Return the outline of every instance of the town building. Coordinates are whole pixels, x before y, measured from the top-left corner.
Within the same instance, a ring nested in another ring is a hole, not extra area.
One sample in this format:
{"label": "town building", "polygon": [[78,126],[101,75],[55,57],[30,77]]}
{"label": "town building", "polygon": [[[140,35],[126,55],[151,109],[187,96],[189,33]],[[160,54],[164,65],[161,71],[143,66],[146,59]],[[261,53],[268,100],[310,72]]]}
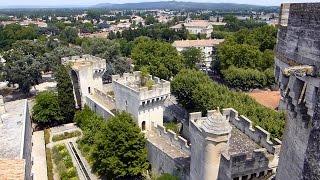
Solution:
{"label": "town building", "polygon": [[32,177],[31,171],[32,163],[31,151],[32,147],[32,141],[31,143],[32,135],[31,120],[29,112],[28,104],[26,99],[13,101],[4,103],[3,97],[0,96],[0,155],[0,179],[30,180]]}
{"label": "town building", "polygon": [[223,26],[227,23],[221,22],[211,22],[203,20],[186,20],[186,22],[184,23],[180,23],[174,26],[170,27],[170,29],[172,29],[177,30],[175,31],[181,30],[184,28],[191,34],[204,34],[207,36],[205,37],[210,37],[212,32],[213,32],[213,26]]}
{"label": "town building", "polygon": [[224,42],[224,39],[204,39],[198,40],[200,39],[196,40],[184,40],[174,41],[172,45],[173,46],[177,49],[178,52],[180,52],[188,48],[194,47],[195,48],[199,49],[203,52],[204,58],[204,62],[201,63],[204,64],[208,69],[211,65],[211,63],[214,59],[215,61],[216,53],[216,48],[220,43]]}

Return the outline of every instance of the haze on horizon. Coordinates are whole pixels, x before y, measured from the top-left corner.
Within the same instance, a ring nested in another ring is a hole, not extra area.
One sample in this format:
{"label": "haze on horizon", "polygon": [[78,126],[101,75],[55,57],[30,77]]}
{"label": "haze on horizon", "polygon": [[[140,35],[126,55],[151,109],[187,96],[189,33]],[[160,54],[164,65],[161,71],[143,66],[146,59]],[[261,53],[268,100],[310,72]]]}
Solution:
{"label": "haze on horizon", "polygon": [[[40,0],[10,0],[12,1],[4,0],[0,0],[0,6],[2,7],[17,6],[62,6],[66,5],[71,6],[69,5],[78,6],[88,6],[95,5],[101,3],[112,3],[116,4],[129,3],[159,1],[168,1],[166,0],[89,0],[91,1],[85,0],[71,0],[67,1],[63,0],[44,0],[46,1]],[[222,3],[220,2],[227,3],[249,4],[257,5],[278,6],[282,3],[286,3],[291,2],[289,3],[298,2],[320,2],[320,0],[291,0],[293,1],[287,0],[269,0],[265,1],[249,0],[218,0],[214,1],[206,0],[192,0],[190,1],[192,2],[201,2]],[[182,0],[176,0],[179,1],[184,1]],[[185,1],[189,1],[191,0],[188,0]]]}

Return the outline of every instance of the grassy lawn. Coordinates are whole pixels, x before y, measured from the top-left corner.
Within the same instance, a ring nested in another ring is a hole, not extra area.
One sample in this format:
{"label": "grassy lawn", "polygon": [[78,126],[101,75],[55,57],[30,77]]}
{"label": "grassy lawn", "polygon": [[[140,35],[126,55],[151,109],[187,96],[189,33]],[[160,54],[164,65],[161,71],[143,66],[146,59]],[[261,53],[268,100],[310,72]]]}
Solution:
{"label": "grassy lawn", "polygon": [[78,177],[76,168],[73,165],[73,163],[71,157],[65,144],[61,144],[57,145],[52,148],[53,156],[54,163],[56,164],[56,170],[59,176],[59,179],[64,180],[76,180],[80,179]]}

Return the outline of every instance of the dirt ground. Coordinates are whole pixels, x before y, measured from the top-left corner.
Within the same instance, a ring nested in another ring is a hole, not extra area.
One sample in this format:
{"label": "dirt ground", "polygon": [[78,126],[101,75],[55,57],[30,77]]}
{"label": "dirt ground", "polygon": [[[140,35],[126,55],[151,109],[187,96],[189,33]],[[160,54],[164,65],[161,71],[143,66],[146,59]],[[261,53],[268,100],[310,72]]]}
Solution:
{"label": "dirt ground", "polygon": [[258,102],[263,105],[270,108],[275,109],[278,107],[280,100],[280,91],[262,91],[258,92],[254,92],[246,93],[253,98]]}

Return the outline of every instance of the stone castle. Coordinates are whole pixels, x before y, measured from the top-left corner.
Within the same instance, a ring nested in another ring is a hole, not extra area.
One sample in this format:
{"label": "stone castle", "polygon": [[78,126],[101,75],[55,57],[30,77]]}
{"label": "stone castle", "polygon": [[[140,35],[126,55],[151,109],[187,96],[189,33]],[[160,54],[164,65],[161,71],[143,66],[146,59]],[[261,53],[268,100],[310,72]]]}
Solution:
{"label": "stone castle", "polygon": [[319,43],[320,31],[318,27],[320,23],[320,3],[312,4],[282,4],[275,61],[275,76],[281,90],[282,98],[280,109],[287,111],[288,115],[283,142],[277,139],[271,139],[270,133],[258,126],[253,126],[252,122],[232,108],[208,111],[207,117],[202,117],[200,112],[190,113],[187,118],[178,118],[183,124],[183,138],[170,130],[166,130],[163,125],[163,116],[170,116],[179,117],[172,108],[179,105],[175,104],[167,105],[171,98],[170,91],[170,82],[151,76],[147,77],[154,82],[153,88],[141,87],[141,77],[140,72],[126,73],[122,75],[113,75],[111,84],[102,84],[102,76],[105,70],[105,60],[88,55],[67,58],[63,58],[62,62],[71,66],[70,74],[73,82],[75,98],[79,107],[88,106],[107,120],[112,117],[117,110],[124,110],[132,114],[147,139],[147,145],[152,171],[158,174],[169,173],[177,176],[184,180],[207,180],[216,179],[227,180],[232,179],[236,180],[245,179],[271,179],[275,177],[280,180],[291,179],[320,179],[319,125],[318,94],[319,81],[317,70],[320,66],[319,62],[320,48]]}
{"label": "stone castle", "polygon": [[166,110],[171,108],[163,105],[170,99],[170,82],[149,75],[146,79],[151,80],[155,83],[151,88],[141,86],[141,76],[140,72],[126,73],[122,75],[113,75],[111,84],[102,85],[102,77],[104,69],[105,60],[88,55],[76,56],[62,59],[63,63],[71,66],[70,74],[73,82],[75,98],[79,107],[88,106],[107,120],[114,116],[114,111],[127,111],[136,119],[139,126],[144,133],[147,140],[147,146],[149,153],[149,161],[151,162],[153,172],[158,174],[167,173],[173,174],[187,180],[210,179],[237,179],[258,177],[263,178],[271,176],[276,172],[279,150],[281,142],[278,140],[271,140],[268,132],[259,127],[254,127],[251,121],[243,116],[239,116],[236,110],[232,109],[215,110],[209,111],[207,117],[202,117],[200,112],[191,113],[188,119],[183,121],[189,125],[185,126],[188,136],[184,137],[179,136],[171,130],[166,130],[163,126],[163,119]]}

